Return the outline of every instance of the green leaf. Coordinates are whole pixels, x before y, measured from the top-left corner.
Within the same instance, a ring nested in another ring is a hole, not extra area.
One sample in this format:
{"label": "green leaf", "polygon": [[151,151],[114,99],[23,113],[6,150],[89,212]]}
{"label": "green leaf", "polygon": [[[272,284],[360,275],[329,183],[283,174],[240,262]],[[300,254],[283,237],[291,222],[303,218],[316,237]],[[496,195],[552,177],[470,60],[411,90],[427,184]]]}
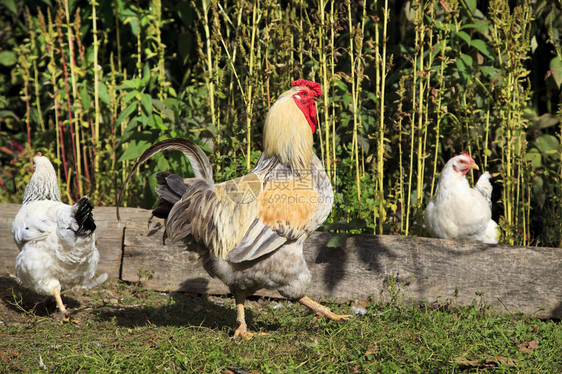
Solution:
{"label": "green leaf", "polygon": [[18,121],[20,120],[16,114],[12,111],[8,110],[0,110],[0,120],[4,120],[9,117],[10,117]]}
{"label": "green leaf", "polygon": [[166,109],[162,110],[162,115],[166,118],[172,121],[173,122],[175,122],[175,115],[174,111],[168,108],[164,108]]}
{"label": "green leaf", "polygon": [[469,47],[471,44],[471,39],[470,35],[463,31],[458,31],[460,32],[454,32],[454,36],[455,35],[464,41]]}
{"label": "green leaf", "polygon": [[559,141],[557,137],[549,134],[544,134],[535,139],[535,143],[538,149],[545,155],[550,157],[557,156],[559,152],[560,145]]}
{"label": "green leaf", "polygon": [[87,89],[86,85],[81,85],[80,90],[80,97],[84,110],[89,111],[91,107],[91,102],[92,100]]}
{"label": "green leaf", "polygon": [[139,82],[138,78],[133,78],[133,79],[121,81],[123,83],[116,88],[120,90],[133,89],[137,89],[139,86]]}
{"label": "green leaf", "polygon": [[559,88],[562,88],[562,60],[557,56],[550,61],[550,71],[551,75]]}
{"label": "green leaf", "polygon": [[140,27],[139,20],[136,13],[131,9],[123,9],[123,10],[119,12],[119,17],[122,21],[123,25],[130,24],[131,30],[134,35],[134,36],[138,36],[140,32]]}
{"label": "green leaf", "polygon": [[169,130],[168,126],[165,124],[160,116],[156,115],[153,114],[150,118],[151,118],[151,122],[154,124],[154,128],[157,128],[163,131],[165,131]]}
{"label": "green leaf", "polygon": [[1,51],[0,54],[0,64],[1,64],[5,66],[10,66],[14,65],[17,61],[17,57],[15,52],[11,51]]}
{"label": "green leaf", "polygon": [[465,0],[468,8],[467,10],[469,11],[471,15],[475,15],[474,14],[476,10],[477,4],[477,0]]}
{"label": "green leaf", "polygon": [[170,165],[166,158],[165,157],[161,157],[157,159],[157,169],[160,170],[166,170],[170,169]]}
{"label": "green leaf", "polygon": [[530,148],[532,149],[529,149],[525,156],[526,160],[530,163],[531,167],[537,169],[541,167],[542,165],[542,157],[540,152],[535,148]]}
{"label": "green leaf", "polygon": [[455,61],[455,64],[459,73],[464,80],[465,82],[470,80],[472,70],[473,60],[471,56],[465,54],[461,54]]}
{"label": "green leaf", "polygon": [[98,86],[98,94],[100,99],[104,104],[109,105],[110,103],[110,97],[109,93],[108,88],[104,83],[100,82]]}
{"label": "green leaf", "polygon": [[152,114],[152,97],[148,94],[142,94],[141,101],[142,107],[146,115],[149,116]]}
{"label": "green leaf", "polygon": [[480,70],[481,70],[483,74],[490,78],[492,80],[498,77],[501,77],[501,71],[497,68],[490,66],[480,66]]}
{"label": "green leaf", "polygon": [[2,0],[2,4],[12,12],[12,13],[17,14],[17,7],[14,0]]}
{"label": "green leaf", "polygon": [[150,67],[148,63],[145,63],[143,67],[143,74],[142,78],[140,82],[140,87],[145,87],[147,84],[150,78]]}
{"label": "green leaf", "polygon": [[133,102],[120,114],[116,121],[116,126],[120,125],[121,123],[122,122],[132,114],[137,108],[137,103],[135,102]]}
{"label": "green leaf", "polygon": [[138,158],[150,144],[147,140],[132,140],[127,147],[117,162],[121,162],[127,160]]}
{"label": "green leaf", "polygon": [[482,22],[478,23],[474,23],[466,24],[460,27],[460,30],[469,29],[474,29],[483,34],[486,35],[488,34],[489,26],[485,23]]}
{"label": "green leaf", "polygon": [[139,92],[135,90],[129,92],[123,97],[123,101],[121,101],[125,104],[129,103]]}
{"label": "green leaf", "polygon": [[461,54],[459,57],[459,59],[463,64],[466,67],[471,69],[473,65],[473,60],[471,56],[465,54]]}
{"label": "green leaf", "polygon": [[532,188],[533,192],[533,196],[537,201],[541,207],[543,207],[546,199],[546,195],[544,189],[544,183],[543,179],[539,176],[536,176],[533,181],[533,185]]}
{"label": "green leaf", "polygon": [[159,111],[166,109],[166,105],[163,101],[156,99],[152,99],[152,103],[154,107],[155,108]]}
{"label": "green leaf", "polygon": [[475,48],[481,53],[493,61],[495,60],[495,54],[492,48],[482,40],[480,39],[475,39],[474,41],[473,39],[471,46]]}
{"label": "green leaf", "polygon": [[138,127],[142,125],[142,123],[139,117],[133,117],[129,122],[125,130],[119,139],[119,141],[117,145],[119,146],[128,142],[133,138],[136,132]]}
{"label": "green leaf", "polygon": [[122,161],[136,158],[141,155],[148,146],[150,146],[157,137],[157,131],[147,130],[149,131],[134,132],[132,136],[131,135],[131,140],[127,147],[121,156],[118,161],[120,162]]}

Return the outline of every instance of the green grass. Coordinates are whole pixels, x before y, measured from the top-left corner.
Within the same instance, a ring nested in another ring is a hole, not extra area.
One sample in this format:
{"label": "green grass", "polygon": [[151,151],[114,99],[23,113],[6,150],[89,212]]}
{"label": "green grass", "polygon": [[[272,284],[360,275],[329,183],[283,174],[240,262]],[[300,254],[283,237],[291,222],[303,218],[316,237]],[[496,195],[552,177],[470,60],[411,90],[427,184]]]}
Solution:
{"label": "green grass", "polygon": [[[312,316],[303,306],[285,301],[258,299],[250,301],[247,316],[250,330],[269,333],[247,341],[233,341],[234,310],[231,298],[205,297],[196,295],[159,293],[128,285],[110,284],[99,290],[70,294],[65,297],[79,323],[61,325],[44,311],[56,312],[53,304],[29,306],[15,301],[12,295],[4,297],[3,308],[16,319],[0,324],[0,372],[42,372],[40,357],[48,372],[72,373],[79,372],[212,372],[226,372],[229,367],[245,368],[243,372],[311,372],[315,373],[378,372],[495,372],[554,373],[562,371],[562,328],[559,322],[543,321],[520,315],[499,314],[475,304],[469,307],[440,309],[373,302],[368,304],[366,316],[355,316],[347,323],[312,322]],[[349,304],[329,304],[339,313],[353,313]],[[33,309],[33,313],[24,314],[20,309]]]}

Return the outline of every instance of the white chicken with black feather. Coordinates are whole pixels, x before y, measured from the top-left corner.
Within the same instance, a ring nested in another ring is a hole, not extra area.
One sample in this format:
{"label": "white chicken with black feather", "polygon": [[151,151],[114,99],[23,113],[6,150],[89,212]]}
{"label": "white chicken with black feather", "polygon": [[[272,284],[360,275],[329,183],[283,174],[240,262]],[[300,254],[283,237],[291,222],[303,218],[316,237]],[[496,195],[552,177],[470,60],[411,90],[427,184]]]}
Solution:
{"label": "white chicken with black feather", "polygon": [[79,285],[85,286],[92,280],[99,260],[99,254],[95,244],[95,224],[92,212],[93,207],[87,196],[83,197],[74,205],[67,205],[61,201],[54,167],[47,158],[38,153],[33,160],[35,172],[25,190],[23,203],[12,223],[12,235],[20,251],[16,259],[17,276],[22,285],[42,295],[51,295],[55,297],[61,316],[61,323],[71,320],[61,297],[61,290]]}

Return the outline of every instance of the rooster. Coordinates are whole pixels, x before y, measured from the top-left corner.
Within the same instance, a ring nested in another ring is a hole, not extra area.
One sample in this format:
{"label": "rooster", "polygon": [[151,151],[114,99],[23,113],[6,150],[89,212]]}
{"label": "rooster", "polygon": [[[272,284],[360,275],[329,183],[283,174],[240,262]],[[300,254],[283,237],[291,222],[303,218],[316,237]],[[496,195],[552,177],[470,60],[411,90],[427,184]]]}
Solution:
{"label": "rooster", "polygon": [[245,299],[262,288],[276,289],[285,297],[299,302],[312,310],[317,316],[336,321],[348,320],[349,315],[338,315],[304,295],[312,278],[303,256],[303,243],[325,220],[331,211],[333,200],[333,191],[321,162],[313,152],[313,134],[317,124],[315,99],[322,94],[320,84],[302,79],[291,82],[294,87],[282,94],[270,109],[264,125],[263,144],[264,149],[252,172],[239,178],[215,185],[210,162],[204,152],[193,142],[183,139],[168,139],[152,145],[139,157],[124,183],[123,188],[138,166],[155,154],[164,150],[178,150],[188,157],[196,178],[184,179],[174,174],[159,172],[156,177],[160,187],[155,188],[160,200],[153,212],[154,216],[166,219],[165,237],[172,242],[183,241],[188,249],[199,252],[203,260],[203,266],[211,276],[217,277],[227,285],[235,298],[237,327],[234,334],[235,338],[251,339],[255,334],[247,329],[244,311]]}
{"label": "rooster", "polygon": [[[85,285],[92,280],[99,260],[99,254],[95,245],[95,224],[92,213],[93,207],[87,197],[83,197],[75,204],[71,206],[63,203],[60,198],[55,170],[49,159],[39,152],[33,159],[34,172],[25,190],[22,206],[12,222],[11,230],[14,239],[20,251],[16,259],[17,277],[24,286],[42,295],[51,295],[55,297],[60,314],[61,323],[70,321],[70,316],[61,298],[61,290],[78,285]],[[108,276],[104,273],[99,280]]]}
{"label": "rooster", "polygon": [[487,171],[481,175],[474,188],[470,188],[469,184],[465,176],[470,169],[478,169],[476,163],[466,151],[450,159],[441,172],[434,196],[430,200],[425,211],[425,225],[431,236],[446,239],[455,239],[471,241],[477,241],[492,244],[498,243],[498,225],[491,217],[491,202],[492,186],[490,182],[491,174]]}

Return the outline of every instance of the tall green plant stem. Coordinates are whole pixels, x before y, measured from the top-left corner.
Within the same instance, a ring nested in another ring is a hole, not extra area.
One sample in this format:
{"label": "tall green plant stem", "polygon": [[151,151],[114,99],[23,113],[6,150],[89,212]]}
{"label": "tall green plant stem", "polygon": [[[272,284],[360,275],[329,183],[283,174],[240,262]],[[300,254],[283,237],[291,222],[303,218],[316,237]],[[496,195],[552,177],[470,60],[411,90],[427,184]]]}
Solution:
{"label": "tall green plant stem", "polygon": [[68,42],[70,74],[71,78],[72,94],[72,105],[75,115],[70,118],[69,116],[69,125],[74,127],[75,145],[76,149],[74,153],[75,157],[75,172],[78,191],[78,196],[82,196],[82,179],[81,175],[82,167],[82,162],[80,148],[81,144],[80,140],[81,136],[80,115],[80,112],[77,107],[77,90],[75,66],[74,44],[73,29],[70,21],[69,4],[69,0],[64,0],[64,9],[66,20],[67,38]]}
{"label": "tall green plant stem", "polygon": [[[63,129],[62,122],[60,118],[60,106],[58,93],[57,78],[60,73],[58,73],[57,62],[55,59],[55,43],[56,35],[52,20],[51,10],[48,7],[47,12],[47,21],[46,23],[43,14],[39,11],[38,17],[40,26],[45,42],[46,50],[49,56],[48,65],[48,70],[51,71],[50,78],[50,82],[53,88],[53,97],[55,117],[56,147],[56,151],[57,159],[62,161],[65,179],[64,180],[66,185],[68,185],[68,172],[66,158],[65,146],[63,140]],[[57,178],[59,186],[62,186],[60,168],[57,168]]]}
{"label": "tall green plant stem", "polygon": [[319,11],[321,22],[321,26],[318,30],[319,34],[318,38],[319,42],[319,49],[322,83],[325,92],[323,104],[324,124],[324,130],[325,142],[322,148],[324,163],[328,177],[331,179],[330,146],[331,148],[330,139],[330,113],[328,108],[329,106],[329,92],[330,88],[329,83],[325,41],[326,37],[325,33],[326,27],[325,5],[325,0],[319,0]]}
{"label": "tall green plant stem", "polygon": [[[45,132],[46,130],[44,122],[40,98],[39,71],[37,65],[37,56],[32,56],[32,62],[34,78],[35,100],[36,109],[37,107],[39,123],[42,131]],[[26,17],[30,34],[31,48],[34,53],[37,47],[36,38],[35,26],[28,7],[26,7]]]}
{"label": "tall green plant stem", "polygon": [[488,103],[486,110],[486,119],[485,130],[484,151],[484,157],[483,170],[487,170],[488,168],[488,154],[491,153],[489,149],[489,144],[490,122],[490,107]]}
{"label": "tall green plant stem", "polygon": [[30,98],[31,100],[29,93],[29,72],[26,66],[25,70],[24,79],[24,89],[26,108],[26,124],[27,138],[29,146],[31,147],[31,117]]}
{"label": "tall green plant stem", "polygon": [[254,63],[255,55],[255,48],[256,36],[261,15],[258,18],[259,5],[259,1],[255,0],[253,3],[252,16],[252,23],[251,40],[249,48],[250,52],[249,69],[249,75],[248,80],[249,84],[247,89],[246,114],[246,134],[247,138],[246,161],[246,166],[248,171],[251,170],[251,126],[253,114],[252,112],[253,108]]}
{"label": "tall green plant stem", "polygon": [[[385,91],[387,71],[387,48],[387,28],[390,17],[390,11],[388,7],[388,0],[385,0],[383,11],[383,25],[382,48],[379,43],[379,32],[377,26],[376,33],[376,42],[378,45],[378,50],[382,49],[382,56],[381,58],[377,50],[377,71],[381,68],[380,81],[377,85],[380,95],[379,133],[379,138],[377,164],[378,175],[379,197],[379,205],[378,222],[379,234],[383,234],[383,224],[386,218],[386,205],[384,189],[384,158],[385,136]],[[380,76],[377,73],[377,78]]]}
{"label": "tall green plant stem", "polygon": [[445,82],[444,81],[444,72],[446,64],[446,54],[445,56],[446,41],[443,35],[441,35],[440,48],[440,66],[438,75],[439,83],[439,90],[437,91],[436,108],[435,142],[435,148],[434,150],[433,165],[431,187],[430,192],[430,196],[433,196],[436,179],[438,174],[437,169],[437,162],[439,155],[440,143],[441,133],[440,135],[441,126],[441,122],[443,118],[443,113],[441,107]]}
{"label": "tall green plant stem", "polygon": [[220,138],[221,130],[217,122],[217,118],[215,104],[215,93],[214,74],[211,43],[211,35],[209,25],[209,13],[207,4],[207,0],[202,0],[203,18],[203,25],[205,36],[206,58],[207,56],[206,63],[207,67],[206,69],[205,82],[208,92],[208,103],[211,114],[211,121],[213,125],[217,130],[217,155],[220,159]]}
{"label": "tall green plant stem", "polygon": [[408,76],[404,75],[399,81],[399,88],[397,92],[398,96],[397,114],[398,116],[397,124],[398,130],[398,137],[399,159],[399,194],[398,201],[400,205],[400,232],[403,233],[405,232],[405,221],[408,222],[404,218],[404,212],[407,207],[404,197],[404,181],[405,175],[403,163],[403,157],[402,140],[403,128],[402,124],[405,113],[403,111],[403,103],[405,100],[405,82]]}
{"label": "tall green plant stem", "polygon": [[[331,1],[330,14],[330,31],[330,46],[331,50],[330,57],[330,69],[331,77],[335,77],[335,64],[336,66],[335,57],[335,18],[334,1]],[[332,130],[332,155],[333,153],[332,182],[335,183],[336,181],[337,169],[337,165],[336,161],[337,157],[336,150],[336,109],[335,104],[332,100],[330,103],[331,108]]]}
{"label": "tall green plant stem", "polygon": [[154,29],[156,34],[156,41],[158,61],[158,89],[158,97],[160,101],[164,101],[164,89],[167,84],[165,76],[165,64],[164,49],[165,47],[162,42],[161,32],[162,20],[162,5],[161,0],[152,0],[155,18],[155,25]]}
{"label": "tall green plant stem", "polygon": [[97,10],[96,8],[97,4],[96,0],[91,0],[92,12],[93,43],[94,53],[94,111],[95,109],[94,122],[94,166],[95,186],[94,191],[95,201],[99,201],[99,192],[100,184],[99,175],[100,153],[101,149],[100,138],[100,116],[101,118],[99,99],[99,71],[100,69],[98,61],[99,55],[99,45],[97,25]]}
{"label": "tall green plant stem", "polygon": [[352,92],[353,118],[353,131],[352,150],[355,163],[356,187],[359,214],[360,218],[362,216],[361,199],[360,173],[359,160],[359,152],[358,123],[357,114],[359,109],[358,102],[358,94],[359,88],[357,87],[356,76],[356,59],[354,47],[355,45],[355,39],[357,32],[352,23],[352,17],[351,4],[350,0],[347,0],[348,18],[348,24],[350,33],[349,54],[350,56]]}
{"label": "tall green plant stem", "polygon": [[[76,153],[77,149],[76,140],[74,132],[73,123],[73,113],[71,101],[71,96],[69,88],[68,79],[68,70],[66,62],[66,57],[64,51],[64,44],[62,38],[62,20],[59,12],[56,19],[58,40],[60,48],[61,60],[63,68],[63,78],[65,90],[65,94],[66,102],[68,113],[68,120],[70,133],[70,137],[72,145],[72,151],[75,161],[76,159]],[[71,168],[69,164],[68,175],[66,190],[67,196],[72,203],[72,197],[70,193],[71,172]]]}
{"label": "tall green plant stem", "polygon": [[[404,232],[407,237],[409,231],[409,227],[411,207],[411,202],[412,184],[414,164],[414,147],[416,134],[415,123],[417,117],[416,108],[417,92],[416,94],[417,86],[417,77],[418,73],[417,69],[418,63],[418,52],[415,53],[413,62],[412,71],[412,91],[411,95],[412,99],[412,114],[410,117],[410,148],[409,161],[408,184],[408,190],[406,204],[406,219]],[[415,38],[415,44],[417,50],[419,48],[420,38],[419,33],[416,29]]]}
{"label": "tall green plant stem", "polygon": [[[423,19],[425,14],[420,5],[420,26],[418,30],[420,34],[419,38],[420,42],[419,56],[420,56],[419,64],[420,78],[418,81],[419,86],[418,93],[419,94],[417,112],[416,111],[418,125],[417,128],[418,135],[417,160],[417,176],[416,195],[417,199],[416,206],[419,214],[423,205],[424,190],[425,156],[427,133],[427,129],[425,119],[428,114],[427,108],[424,108],[424,103],[428,102],[424,98],[429,82],[432,60],[432,54],[429,50],[427,65],[424,65],[425,41],[425,27]],[[431,47],[432,37],[432,33],[429,33],[429,44]]]}

